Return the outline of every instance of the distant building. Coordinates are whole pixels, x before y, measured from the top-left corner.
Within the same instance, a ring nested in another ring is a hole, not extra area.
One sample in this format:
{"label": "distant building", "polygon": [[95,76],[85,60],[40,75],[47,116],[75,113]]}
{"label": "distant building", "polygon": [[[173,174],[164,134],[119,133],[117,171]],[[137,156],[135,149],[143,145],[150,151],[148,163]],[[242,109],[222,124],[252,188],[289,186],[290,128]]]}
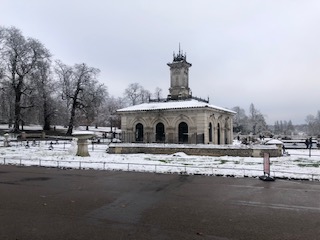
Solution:
{"label": "distant building", "polygon": [[192,65],[186,61],[186,55],[182,53],[179,48],[179,52],[176,56],[174,53],[172,63],[168,63],[170,70],[170,83],[169,94],[166,99],[159,99],[151,100],[147,103],[132,106],[118,110],[117,112],[121,117],[122,142],[138,142],[149,143],[153,142],[164,143],[184,143],[195,144],[199,143],[212,144],[231,144],[233,139],[233,117],[236,112],[209,104],[209,101],[192,96],[189,86],[189,69]]}

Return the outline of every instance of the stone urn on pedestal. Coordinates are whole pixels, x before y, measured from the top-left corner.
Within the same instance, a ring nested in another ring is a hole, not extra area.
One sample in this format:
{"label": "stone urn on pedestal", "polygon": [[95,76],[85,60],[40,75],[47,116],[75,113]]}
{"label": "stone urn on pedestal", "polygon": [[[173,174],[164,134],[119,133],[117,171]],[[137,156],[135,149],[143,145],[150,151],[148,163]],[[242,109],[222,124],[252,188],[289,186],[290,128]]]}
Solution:
{"label": "stone urn on pedestal", "polygon": [[94,133],[90,131],[74,131],[72,135],[76,138],[78,139],[77,144],[77,151],[76,156],[78,156],[85,157],[90,156],[88,150],[88,139],[89,139],[94,136]]}
{"label": "stone urn on pedestal", "polygon": [[9,139],[9,135],[10,134],[6,133],[4,135],[4,147],[8,147],[10,146],[9,142],[10,143]]}

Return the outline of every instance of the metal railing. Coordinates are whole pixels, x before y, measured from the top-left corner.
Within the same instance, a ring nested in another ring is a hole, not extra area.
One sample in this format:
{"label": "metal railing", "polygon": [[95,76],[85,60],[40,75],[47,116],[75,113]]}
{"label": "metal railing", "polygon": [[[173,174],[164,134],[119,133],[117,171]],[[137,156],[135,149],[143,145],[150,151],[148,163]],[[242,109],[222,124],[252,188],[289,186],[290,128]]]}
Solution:
{"label": "metal railing", "polygon": [[[14,141],[10,141],[10,146],[16,148],[21,147],[30,148],[42,146],[46,146],[49,148],[60,151],[64,151],[69,148],[72,141],[70,140],[18,140]],[[96,150],[106,151],[107,147],[110,143],[111,142],[104,139],[98,142],[91,141],[93,142],[88,143],[88,148],[92,151],[98,151]],[[3,143],[0,139],[0,146],[3,146]]]}
{"label": "metal railing", "polygon": [[[238,177],[257,177],[263,175],[263,170],[244,168],[232,168],[217,166],[205,167],[185,165],[155,164],[130,163],[110,162],[75,161],[63,160],[51,160],[35,159],[13,158],[0,158],[0,165],[11,165],[28,166],[51,167],[66,169],[87,169],[100,170],[123,171],[149,172],[173,174],[173,173],[180,174],[219,176]],[[303,180],[320,181],[320,174],[285,171],[271,171],[271,176],[275,178],[288,179]]]}

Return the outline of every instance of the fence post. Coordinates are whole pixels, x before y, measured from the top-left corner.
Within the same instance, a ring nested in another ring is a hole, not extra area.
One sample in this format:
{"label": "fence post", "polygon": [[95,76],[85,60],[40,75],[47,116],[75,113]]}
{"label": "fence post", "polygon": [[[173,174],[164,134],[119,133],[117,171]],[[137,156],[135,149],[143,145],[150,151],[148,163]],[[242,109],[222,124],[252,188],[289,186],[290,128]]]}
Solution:
{"label": "fence post", "polygon": [[3,160],[5,166],[5,157]]}
{"label": "fence post", "polygon": [[39,166],[41,166],[41,159],[39,159]]}
{"label": "fence post", "polygon": [[105,170],[105,164],[107,163],[103,162],[103,170]]}
{"label": "fence post", "polygon": [[130,164],[128,162],[128,168],[127,168],[129,172],[129,166]]}
{"label": "fence post", "polygon": [[79,169],[81,169],[81,161],[79,161]]}
{"label": "fence post", "polygon": [[[311,146],[309,149],[309,157],[311,157]],[[311,144],[312,144],[312,143],[311,142]]]}

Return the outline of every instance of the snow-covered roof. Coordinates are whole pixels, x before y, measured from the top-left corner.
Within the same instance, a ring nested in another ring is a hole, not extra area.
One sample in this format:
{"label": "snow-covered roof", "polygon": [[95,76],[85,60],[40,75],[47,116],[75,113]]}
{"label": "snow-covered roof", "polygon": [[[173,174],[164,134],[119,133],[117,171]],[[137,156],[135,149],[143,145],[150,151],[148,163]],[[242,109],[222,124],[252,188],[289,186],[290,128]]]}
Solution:
{"label": "snow-covered roof", "polygon": [[282,144],[283,146],[283,142],[279,140],[275,139],[273,139],[267,142],[266,143],[266,144],[271,145],[275,144],[278,145],[276,144],[281,145]]}
{"label": "snow-covered roof", "polygon": [[212,105],[205,102],[199,101],[194,99],[190,99],[188,100],[175,101],[159,102],[153,102],[145,103],[128,107],[117,110],[117,112],[121,112],[142,111],[151,111],[155,110],[174,109],[179,109],[198,108],[208,108],[221,111],[226,112],[233,114],[235,114],[235,112],[231,110],[224,108]]}

